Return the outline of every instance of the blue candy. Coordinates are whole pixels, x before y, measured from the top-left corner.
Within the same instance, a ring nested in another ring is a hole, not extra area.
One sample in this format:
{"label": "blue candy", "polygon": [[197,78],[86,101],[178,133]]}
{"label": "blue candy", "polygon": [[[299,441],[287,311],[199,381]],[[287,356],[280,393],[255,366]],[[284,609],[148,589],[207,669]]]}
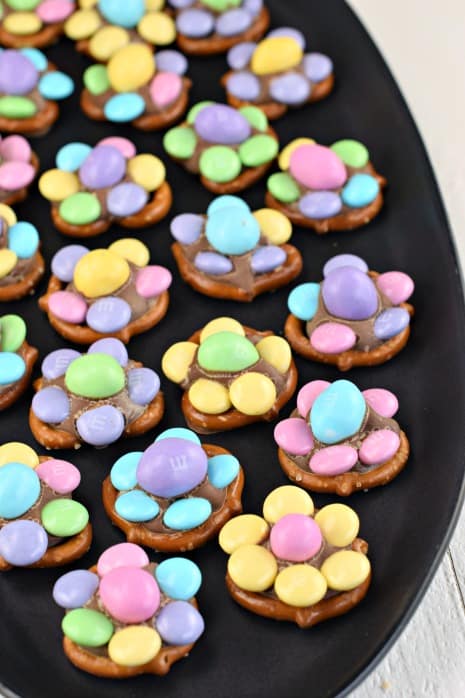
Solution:
{"label": "blue candy", "polygon": [[244,212],[242,209],[236,206],[230,207],[223,207],[209,215],[206,226],[205,231],[206,236],[210,244],[217,250],[223,254],[230,255],[241,255],[253,249],[259,241],[260,237],[260,227],[257,220],[249,213]]}
{"label": "blue candy", "polygon": [[8,246],[10,250],[14,251],[19,259],[26,259],[32,257],[39,247],[39,235],[35,226],[28,222],[23,221],[19,221],[8,230]]}
{"label": "blue candy", "polygon": [[317,310],[320,291],[320,285],[317,283],[304,283],[294,288],[289,295],[288,300],[288,308],[292,314],[301,320],[308,321],[313,318]]}
{"label": "blue candy", "polygon": [[211,216],[213,214],[217,212],[221,209],[235,207],[241,210],[244,214],[250,213],[250,208],[246,202],[242,199],[238,197],[231,195],[221,195],[223,196],[216,197],[210,204],[207,209],[207,216]]}
{"label": "blue candy", "polygon": [[55,161],[58,168],[65,171],[73,172],[77,171],[90,153],[91,153],[92,149],[88,144],[80,142],[71,142],[59,149],[56,155]]}
{"label": "blue candy", "polygon": [[190,530],[202,524],[208,519],[212,512],[212,507],[210,501],[204,498],[198,497],[192,497],[178,500],[172,503],[164,513],[163,522],[168,528],[179,531]]}
{"label": "blue candy", "polygon": [[136,473],[139,462],[144,452],[128,452],[119,458],[112,467],[110,477],[112,485],[119,491],[124,491],[133,489],[137,484],[137,477]]}
{"label": "blue candy", "polygon": [[130,522],[144,522],[149,521],[157,517],[160,509],[158,503],[147,494],[140,490],[132,490],[118,497],[115,504],[115,510],[118,515]]}
{"label": "blue candy", "polygon": [[38,89],[40,93],[45,99],[52,100],[60,100],[68,97],[74,92],[74,81],[67,75],[59,71],[53,71],[45,74],[40,79],[38,85]]}
{"label": "blue candy", "polygon": [[375,178],[368,174],[363,173],[359,173],[352,176],[342,190],[342,199],[345,204],[350,207],[355,208],[366,206],[373,202],[376,198],[379,192],[380,187],[378,182]]}
{"label": "blue candy", "polygon": [[116,332],[126,326],[130,321],[132,313],[131,307],[123,298],[109,296],[100,298],[88,308],[86,317],[86,321],[89,326],[97,332],[106,333]]}
{"label": "blue candy", "polygon": [[0,386],[8,385],[21,379],[25,373],[26,367],[24,360],[20,355],[12,352],[0,352]]}
{"label": "blue candy", "polygon": [[99,579],[98,575],[87,570],[75,570],[67,573],[58,578],[53,588],[53,597],[55,602],[60,606],[67,609],[79,608],[89,601],[99,586]]}
{"label": "blue candy", "polygon": [[374,333],[377,338],[383,340],[387,340],[403,331],[410,324],[410,317],[408,311],[403,308],[398,307],[396,308],[389,308],[383,311],[376,319],[374,325]]}
{"label": "blue candy", "polygon": [[315,438],[326,444],[335,444],[352,436],[358,432],[363,422],[366,411],[365,399],[360,391],[352,382],[345,380],[337,380],[316,397],[310,412],[310,425]]}
{"label": "blue candy", "polygon": [[20,49],[20,52],[24,55],[33,63],[35,67],[39,72],[43,72],[47,68],[48,64],[48,60],[43,52],[35,48],[28,47]]}
{"label": "blue candy", "polygon": [[158,393],[160,388],[160,380],[156,372],[146,367],[138,367],[130,370],[127,375],[128,391],[130,399],[136,404],[145,406],[149,404],[155,397]]}
{"label": "blue candy", "polygon": [[128,93],[116,94],[106,103],[104,109],[105,117],[110,121],[118,123],[128,122],[133,120],[140,116],[145,110],[145,102],[142,96],[137,93]]}
{"label": "blue candy", "polygon": [[164,561],[158,565],[155,571],[155,577],[163,593],[173,599],[186,601],[195,596],[201,586],[202,580],[202,575],[198,566],[190,560],[182,557],[173,557]]}
{"label": "blue candy", "polygon": [[219,454],[208,459],[208,479],[213,486],[220,489],[228,486],[237,476],[239,472],[240,466],[238,459],[230,454]]}
{"label": "blue candy", "polygon": [[14,462],[5,464],[0,470],[0,518],[13,519],[21,516],[33,506],[39,497],[41,488],[39,478],[33,469],[21,463]]}
{"label": "blue candy", "polygon": [[144,0],[99,0],[98,5],[100,11],[109,24],[114,24],[126,28],[134,28],[145,14],[145,4]]}
{"label": "blue candy", "polygon": [[168,429],[164,431],[158,435],[154,442],[156,442],[166,438],[176,438],[188,440],[201,446],[201,441],[195,432],[183,427],[174,427]]}

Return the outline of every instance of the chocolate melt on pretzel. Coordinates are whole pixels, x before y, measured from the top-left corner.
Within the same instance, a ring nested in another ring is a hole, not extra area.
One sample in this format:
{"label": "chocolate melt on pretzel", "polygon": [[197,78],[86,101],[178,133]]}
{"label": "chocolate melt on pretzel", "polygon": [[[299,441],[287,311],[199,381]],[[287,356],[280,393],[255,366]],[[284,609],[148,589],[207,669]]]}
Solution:
{"label": "chocolate melt on pretzel", "polygon": [[[58,119],[59,113],[59,109],[56,101],[50,100],[46,100],[40,93],[36,85],[33,90],[23,96],[33,101],[37,108],[36,112],[33,116],[26,118],[16,118],[0,117],[0,131],[4,131],[8,133],[25,133],[38,136],[46,134],[54,122]],[[41,77],[56,70],[56,66],[49,61],[46,69],[40,73]],[[0,97],[6,97],[11,96],[6,93],[0,92]]]}

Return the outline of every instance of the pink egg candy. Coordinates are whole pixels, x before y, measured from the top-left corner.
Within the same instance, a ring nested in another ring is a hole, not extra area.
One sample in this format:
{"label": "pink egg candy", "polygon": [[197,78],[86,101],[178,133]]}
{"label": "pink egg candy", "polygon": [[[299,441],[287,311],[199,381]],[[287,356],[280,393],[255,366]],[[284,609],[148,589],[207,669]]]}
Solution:
{"label": "pink egg candy", "polygon": [[151,83],[149,90],[151,98],[154,104],[159,107],[165,107],[175,101],[179,96],[182,90],[182,80],[180,76],[174,73],[168,72],[161,72],[156,74]]}
{"label": "pink egg candy", "polygon": [[314,454],[310,460],[309,465],[310,470],[318,475],[331,476],[335,476],[349,471],[358,462],[358,455],[357,450],[349,446],[343,445],[334,445],[323,449]]}
{"label": "pink egg candy", "polygon": [[66,291],[58,291],[51,294],[48,300],[48,306],[51,313],[61,320],[74,324],[79,324],[83,322],[86,316],[87,310],[87,305],[82,297],[72,292]]}
{"label": "pink egg candy", "polygon": [[293,455],[304,455],[310,452],[313,447],[313,437],[309,426],[305,420],[300,418],[290,418],[282,421],[277,424],[274,430],[274,438],[279,447],[285,451]]}
{"label": "pink egg candy", "polygon": [[28,142],[24,137],[17,135],[10,135],[2,140],[0,143],[0,156],[3,160],[29,163],[31,156],[31,148]]}
{"label": "pink egg candy", "polygon": [[113,147],[119,150],[123,156],[127,159],[134,157],[136,153],[136,147],[130,140],[123,137],[113,136],[115,137],[107,137],[99,141],[97,145],[104,145]]}
{"label": "pink egg candy", "polygon": [[170,287],[172,280],[172,276],[167,268],[157,265],[150,265],[143,268],[138,271],[135,284],[137,293],[144,298],[150,298],[158,296]]}
{"label": "pink egg candy", "polygon": [[397,397],[391,392],[387,390],[378,388],[364,390],[362,393],[367,403],[372,409],[383,417],[390,418],[394,416],[398,409],[399,405]]}
{"label": "pink egg candy", "polygon": [[0,167],[0,189],[7,191],[14,191],[22,188],[30,184],[34,178],[35,174],[35,170],[29,163],[18,161],[5,161]]}
{"label": "pink egg candy", "polygon": [[159,607],[160,599],[160,591],[153,575],[142,569],[134,567],[120,567],[110,571],[102,578],[99,588],[99,594],[105,608],[116,619],[124,623],[140,623],[149,619]]}
{"label": "pink egg candy", "polygon": [[64,21],[74,10],[74,3],[70,0],[43,0],[36,9],[36,13],[44,23],[55,23]]}
{"label": "pink egg candy", "polygon": [[337,354],[351,349],[357,343],[357,336],[351,328],[342,324],[333,322],[329,322],[321,325],[314,330],[310,338],[310,342],[313,348],[324,354]]}
{"label": "pink egg candy", "polygon": [[410,276],[402,272],[392,271],[380,275],[376,280],[376,283],[379,289],[394,305],[398,305],[406,301],[412,295],[414,288],[414,283]]}
{"label": "pink egg candy", "polygon": [[387,429],[382,429],[373,432],[365,439],[359,451],[359,458],[361,462],[367,465],[374,465],[384,463],[393,457],[399,448],[400,442],[400,438],[394,431]]}
{"label": "pink egg candy", "polygon": [[320,380],[316,380],[308,383],[301,388],[297,396],[297,408],[302,417],[306,419],[315,400],[321,392],[322,392],[331,385],[328,381]]}
{"label": "pink egg candy", "polygon": [[59,494],[68,494],[74,491],[80,483],[81,477],[79,470],[71,463],[63,460],[55,459],[50,459],[43,462],[36,468],[36,472],[40,479],[52,489]]}
{"label": "pink egg candy", "polygon": [[143,549],[138,545],[131,543],[121,543],[112,546],[103,552],[98,559],[97,570],[99,576],[103,577],[111,571],[118,568],[125,567],[131,567],[142,568],[149,564],[149,558]]}
{"label": "pink egg candy", "polygon": [[329,148],[315,144],[301,145],[293,151],[290,158],[290,172],[297,181],[309,189],[318,190],[325,190],[338,189],[346,182],[347,176],[347,172],[344,164],[340,158]]}
{"label": "pink egg candy", "polygon": [[276,557],[293,562],[302,562],[311,558],[320,550],[322,542],[322,535],[320,529],[313,519],[303,514],[287,514],[280,519],[273,527],[270,534],[270,543],[272,552]]}

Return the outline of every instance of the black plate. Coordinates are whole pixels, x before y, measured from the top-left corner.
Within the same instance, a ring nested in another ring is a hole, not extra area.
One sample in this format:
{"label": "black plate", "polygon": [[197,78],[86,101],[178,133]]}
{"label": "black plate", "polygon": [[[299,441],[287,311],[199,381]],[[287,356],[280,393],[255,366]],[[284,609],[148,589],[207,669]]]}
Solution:
{"label": "black plate", "polygon": [[[321,104],[290,113],[275,125],[283,145],[296,136],[313,136],[325,144],[343,137],[355,137],[367,143],[377,169],[390,180],[386,206],[380,216],[363,230],[320,237],[298,228],[293,239],[306,258],[303,279],[319,279],[324,260],[339,251],[360,254],[377,270],[403,269],[416,279],[414,332],[406,349],[386,366],[351,371],[349,377],[361,387],[387,387],[400,397],[399,421],[412,442],[412,455],[406,470],[389,486],[349,498],[361,517],[361,533],[369,542],[374,575],[372,587],[365,601],[348,615],[304,632],[293,625],[259,618],[234,605],[223,584],[226,559],[214,541],[191,555],[204,572],[204,582],[198,598],[208,629],[188,658],[175,665],[167,677],[143,677],[123,682],[97,679],[70,666],[61,649],[61,610],[52,602],[51,589],[61,570],[15,571],[1,575],[0,678],[7,687],[26,698],[47,695],[71,698],[162,695],[166,698],[194,696],[294,697],[335,695],[365,675],[392,643],[418,603],[445,549],[462,495],[465,445],[464,306],[458,268],[449,228],[428,159],[408,111],[380,55],[351,11],[340,0],[270,2],[274,26],[290,24],[305,29],[311,49],[324,51],[334,58],[337,78],[336,92]],[[155,261],[171,267],[175,277],[169,313],[160,326],[130,342],[130,355],[157,369],[164,350],[219,314],[230,314],[256,328],[282,331],[289,288],[257,299],[250,306],[211,300],[194,292],[180,281],[171,256],[168,222],[137,234],[149,245]],[[95,535],[90,553],[75,566],[91,566],[105,547],[124,540],[104,515],[100,500],[100,485],[118,455],[149,446],[154,433],[99,451],[85,447],[76,453],[58,453],[78,464],[84,477],[76,497],[90,508]],[[244,511],[259,512],[266,493],[287,481],[277,464],[272,425],[259,425],[208,439],[237,453],[247,471]],[[142,134],[131,128],[92,123],[80,114],[77,93],[62,109],[61,119],[49,135],[34,141],[43,169],[53,166],[56,149],[71,140],[94,141],[117,132],[134,138],[140,150],[162,154],[161,134]],[[65,344],[52,330],[32,298],[5,307],[4,312],[18,312],[28,320],[30,341],[40,347],[41,356]],[[203,212],[212,197],[178,166],[168,162],[168,176],[175,189],[175,214],[186,211]],[[70,242],[52,229],[48,206],[35,191],[17,210],[40,227],[47,262],[59,247]],[[223,97],[217,81],[226,66],[222,58],[190,60],[194,85],[193,100]],[[1,417],[0,443],[13,439],[34,443],[26,421],[31,392]],[[66,41],[49,51],[52,60],[79,80],[86,61]],[[183,424],[178,387],[163,381],[168,406],[161,428]],[[301,385],[312,378],[337,379],[338,371],[297,359]],[[257,208],[263,205],[264,182],[245,193],[246,200]],[[116,229],[90,242],[91,248],[107,244],[128,232]],[[314,497],[320,505],[335,498]],[[293,403],[282,411],[286,417]]]}

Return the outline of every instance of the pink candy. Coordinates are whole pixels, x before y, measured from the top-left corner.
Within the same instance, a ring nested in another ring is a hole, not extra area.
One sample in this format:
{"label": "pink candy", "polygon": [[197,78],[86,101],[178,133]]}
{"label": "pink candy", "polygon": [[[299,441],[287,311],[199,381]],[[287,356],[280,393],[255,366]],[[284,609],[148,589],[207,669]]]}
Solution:
{"label": "pink candy", "polygon": [[323,449],[314,454],[310,460],[309,465],[310,470],[316,474],[328,476],[335,476],[351,470],[358,460],[358,454],[356,449],[346,445],[334,445]]}
{"label": "pink candy", "polygon": [[293,562],[302,562],[311,558],[320,550],[322,542],[322,535],[318,526],[312,518],[302,514],[287,514],[277,521],[271,530],[270,537],[270,543],[272,551],[276,557]]}
{"label": "pink candy", "polygon": [[0,167],[0,189],[3,189],[7,191],[14,191],[22,188],[31,183],[35,175],[35,170],[29,163],[17,161],[5,161]]}
{"label": "pink candy", "polygon": [[153,575],[142,569],[135,567],[119,567],[110,571],[102,578],[99,588],[99,595],[107,611],[115,618],[124,623],[140,623],[149,619],[156,611],[160,602],[160,591]]}
{"label": "pink candy", "polygon": [[128,139],[121,137],[116,136],[114,137],[107,137],[99,141],[97,145],[104,145],[113,147],[119,150],[123,156],[127,159],[134,157],[136,153],[136,148],[134,144]]}
{"label": "pink candy", "polygon": [[102,577],[115,569],[122,567],[135,567],[142,568],[149,564],[149,558],[143,549],[138,545],[131,543],[121,543],[112,546],[103,552],[98,561],[97,568],[98,574]]}
{"label": "pink candy", "polygon": [[310,338],[311,345],[319,352],[326,354],[335,354],[349,350],[357,343],[357,337],[353,330],[349,327],[340,323],[328,322],[321,325],[314,330]]}
{"label": "pink candy", "polygon": [[159,107],[165,107],[176,100],[182,91],[182,80],[177,74],[169,72],[161,72],[156,74],[151,83],[149,89],[151,98],[154,104]]}
{"label": "pink candy", "polygon": [[50,312],[58,318],[66,322],[74,324],[79,324],[83,322],[86,316],[87,310],[87,305],[83,298],[74,293],[67,291],[57,291],[50,295],[48,302]]}
{"label": "pink candy", "polygon": [[138,271],[135,283],[137,293],[144,298],[149,298],[157,296],[168,289],[172,281],[172,276],[168,269],[158,265],[151,265],[143,268]]}
{"label": "pink candy", "polygon": [[405,302],[411,295],[414,289],[414,283],[410,276],[402,272],[392,271],[380,275],[376,280],[376,283],[380,291],[395,305]]}
{"label": "pink candy", "polygon": [[320,393],[330,386],[329,381],[320,380],[316,380],[308,383],[301,388],[297,396],[297,408],[301,416],[306,419],[308,416],[313,403]]}
{"label": "pink candy", "polygon": [[274,431],[274,438],[279,447],[285,451],[293,455],[304,455],[310,452],[313,447],[313,438],[310,428],[304,419],[298,418],[290,418],[282,421],[277,424]]}
{"label": "pink candy", "polygon": [[337,189],[343,186],[347,178],[347,172],[344,163],[333,151],[326,147],[314,144],[300,146],[293,151],[290,158],[290,172],[297,181],[309,189],[318,190],[326,190]]}
{"label": "pink candy", "polygon": [[396,414],[399,404],[396,396],[391,392],[387,390],[378,388],[363,390],[363,395],[367,403],[372,409],[383,417],[390,418]]}
{"label": "pink candy", "polygon": [[29,163],[31,156],[31,148],[27,140],[21,136],[17,135],[12,135],[3,139],[0,143],[0,156],[3,160]]}
{"label": "pink candy", "polygon": [[74,3],[69,0],[44,0],[36,9],[36,13],[44,23],[55,23],[64,21],[74,10]]}
{"label": "pink candy", "polygon": [[81,478],[79,470],[72,464],[66,461],[57,459],[50,459],[43,462],[36,468],[36,472],[40,479],[56,492],[60,494],[68,494],[74,491],[79,485]]}
{"label": "pink candy", "polygon": [[400,442],[399,436],[394,432],[388,429],[383,429],[372,432],[364,441],[359,451],[359,457],[360,461],[367,465],[372,465],[381,464],[392,458],[399,448]]}

